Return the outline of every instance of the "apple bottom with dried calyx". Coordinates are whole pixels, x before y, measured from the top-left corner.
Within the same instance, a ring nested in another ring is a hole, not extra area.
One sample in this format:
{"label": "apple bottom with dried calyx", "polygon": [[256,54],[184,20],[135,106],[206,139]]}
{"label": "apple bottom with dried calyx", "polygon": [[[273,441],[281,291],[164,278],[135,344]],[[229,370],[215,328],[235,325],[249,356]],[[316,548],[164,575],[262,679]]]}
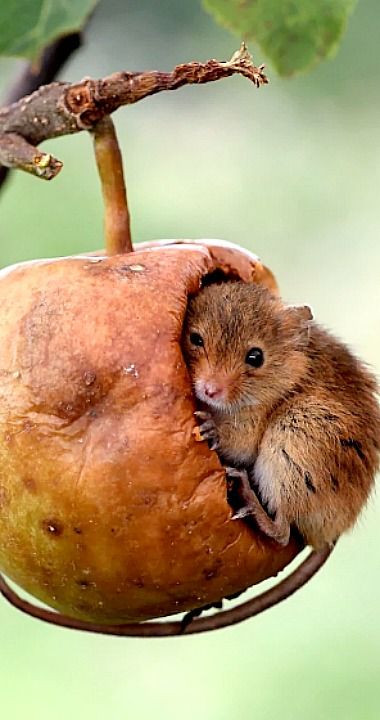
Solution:
{"label": "apple bottom with dried calyx", "polygon": [[231,521],[233,511],[227,502],[225,474],[215,452],[195,440],[194,398],[180,343],[188,295],[198,291],[203,277],[215,272],[276,288],[273,276],[254,255],[222,241],[161,242],[142,245],[132,254],[109,257],[93,256],[34,261],[2,270],[0,276],[0,570],[35,597],[69,616],[110,624],[166,616],[219,601],[279,572],[301,549],[295,538],[283,549],[255,531],[243,521]]}

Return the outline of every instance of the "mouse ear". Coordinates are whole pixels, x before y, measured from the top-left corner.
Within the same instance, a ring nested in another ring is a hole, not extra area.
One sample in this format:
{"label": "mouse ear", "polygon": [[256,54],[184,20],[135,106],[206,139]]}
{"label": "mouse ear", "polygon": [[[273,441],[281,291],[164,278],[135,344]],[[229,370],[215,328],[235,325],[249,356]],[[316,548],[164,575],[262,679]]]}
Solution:
{"label": "mouse ear", "polygon": [[311,308],[307,305],[290,305],[285,308],[285,312],[288,326],[292,332],[297,333],[299,337],[306,340],[308,338],[310,323],[313,319],[313,314]]}
{"label": "mouse ear", "polygon": [[309,321],[313,319],[313,314],[310,306],[306,305],[291,305],[286,308],[293,314],[294,318],[297,318],[302,324],[302,321]]}

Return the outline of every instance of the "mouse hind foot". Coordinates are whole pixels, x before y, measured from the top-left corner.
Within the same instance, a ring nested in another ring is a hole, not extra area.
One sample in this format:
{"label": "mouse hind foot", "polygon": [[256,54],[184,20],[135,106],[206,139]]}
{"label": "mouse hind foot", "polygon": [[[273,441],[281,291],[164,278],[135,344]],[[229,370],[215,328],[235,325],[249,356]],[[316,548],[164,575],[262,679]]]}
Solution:
{"label": "mouse hind foot", "polygon": [[271,518],[263,507],[251,485],[249,479],[248,471],[229,467],[226,468],[227,481],[232,484],[234,492],[242,503],[242,505],[234,514],[232,518],[234,520],[243,519],[247,517],[253,517],[260,530],[266,535],[279,544],[284,546],[288,544],[290,536],[290,525],[286,518],[281,512],[277,512],[275,518]]}

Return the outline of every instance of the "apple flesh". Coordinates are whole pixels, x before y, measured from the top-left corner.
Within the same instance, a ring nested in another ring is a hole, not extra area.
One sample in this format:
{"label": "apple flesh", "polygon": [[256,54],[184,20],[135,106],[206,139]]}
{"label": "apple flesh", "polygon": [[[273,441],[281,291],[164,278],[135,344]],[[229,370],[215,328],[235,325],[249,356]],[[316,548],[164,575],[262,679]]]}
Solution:
{"label": "apple flesh", "polygon": [[216,453],[194,438],[194,398],[179,344],[188,295],[197,291],[204,276],[215,271],[275,288],[274,276],[252,254],[220,241],[161,242],[142,245],[132,254],[109,257],[78,257],[36,261],[4,269],[0,274],[0,570],[32,595],[69,616],[105,623],[117,623],[166,616],[217,601],[279,572],[301,549],[295,540],[282,549],[241,521],[232,521],[226,494],[225,475]]}

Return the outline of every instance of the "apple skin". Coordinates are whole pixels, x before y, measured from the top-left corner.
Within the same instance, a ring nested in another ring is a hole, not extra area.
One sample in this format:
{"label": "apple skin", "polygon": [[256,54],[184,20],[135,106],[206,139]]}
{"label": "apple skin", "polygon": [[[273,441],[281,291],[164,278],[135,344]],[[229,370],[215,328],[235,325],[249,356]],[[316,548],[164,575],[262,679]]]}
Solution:
{"label": "apple skin", "polygon": [[85,256],[36,261],[1,270],[0,274],[0,570],[36,598],[72,617],[110,624],[165,616],[215,602],[277,573],[299,553],[300,545],[294,539],[282,549],[242,521],[232,521],[226,494],[225,475],[215,452],[193,437],[195,400],[179,345],[188,294],[198,291],[203,276],[216,270],[276,289],[274,277],[254,256],[230,244],[205,240],[149,243],[139,246],[133,254],[105,257]]}

